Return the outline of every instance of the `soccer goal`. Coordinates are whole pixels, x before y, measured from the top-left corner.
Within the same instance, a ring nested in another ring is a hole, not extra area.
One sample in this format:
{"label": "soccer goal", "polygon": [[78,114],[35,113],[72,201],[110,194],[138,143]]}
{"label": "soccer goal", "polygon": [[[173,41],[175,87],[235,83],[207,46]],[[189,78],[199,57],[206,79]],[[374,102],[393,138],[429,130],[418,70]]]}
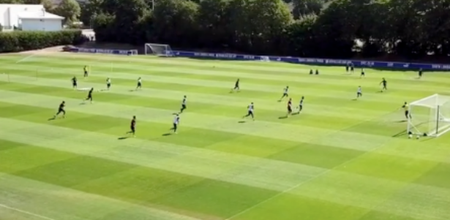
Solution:
{"label": "soccer goal", "polygon": [[173,54],[170,45],[166,44],[147,43],[145,45],[145,54],[148,55],[167,56],[172,56]]}
{"label": "soccer goal", "polygon": [[413,102],[409,104],[409,110],[410,116],[408,120],[407,130],[408,134],[424,136],[428,136],[437,137],[449,131],[450,131],[450,96],[448,96],[437,94],[435,94]]}

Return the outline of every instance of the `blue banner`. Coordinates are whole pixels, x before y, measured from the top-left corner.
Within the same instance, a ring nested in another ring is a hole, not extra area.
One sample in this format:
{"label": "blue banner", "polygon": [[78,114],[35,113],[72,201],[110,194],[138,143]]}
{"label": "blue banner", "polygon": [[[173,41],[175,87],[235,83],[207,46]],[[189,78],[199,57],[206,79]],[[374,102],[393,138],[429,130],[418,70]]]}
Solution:
{"label": "blue banner", "polygon": [[262,56],[252,55],[248,55],[225,53],[205,53],[201,52],[181,51],[172,51],[172,56],[181,57],[191,57],[216,59],[239,60],[273,61],[280,62],[285,62],[302,64],[323,65],[339,65],[344,66],[348,64],[352,64],[356,67],[383,68],[417,70],[421,69],[426,70],[450,70],[450,64],[431,64],[417,63],[395,62],[371,61],[352,60],[334,59],[307,58],[289,57]]}
{"label": "blue banner", "polygon": [[106,54],[125,55],[137,55],[139,51],[135,50],[125,50],[109,49],[105,49],[87,48],[81,48],[73,47],[75,48],[70,48],[69,52],[82,53],[95,53]]}

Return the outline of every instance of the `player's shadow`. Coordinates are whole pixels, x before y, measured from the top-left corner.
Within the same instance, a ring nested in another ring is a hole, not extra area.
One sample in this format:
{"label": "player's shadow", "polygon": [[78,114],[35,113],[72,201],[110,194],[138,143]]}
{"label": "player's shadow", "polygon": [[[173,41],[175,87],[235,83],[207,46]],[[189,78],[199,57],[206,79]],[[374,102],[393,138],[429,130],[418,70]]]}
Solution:
{"label": "player's shadow", "polygon": [[130,92],[135,92],[137,90],[132,89],[130,90],[128,91]]}
{"label": "player's shadow", "polygon": [[119,137],[118,140],[124,140],[130,138],[126,136],[121,136],[123,137]]}
{"label": "player's shadow", "polygon": [[241,120],[237,122],[239,123],[243,124],[241,123],[246,123],[246,121],[245,120]]}
{"label": "player's shadow", "polygon": [[408,121],[406,120],[399,120],[395,122],[399,123],[403,123]]}
{"label": "player's shadow", "polygon": [[407,134],[407,130],[404,130],[398,133],[393,135],[392,137],[399,137],[403,136]]}
{"label": "player's shadow", "polygon": [[165,133],[161,136],[168,136],[172,135],[172,133]]}
{"label": "player's shadow", "polygon": [[48,121],[52,121],[56,119],[55,117],[52,117],[48,119]]}
{"label": "player's shadow", "polygon": [[86,105],[86,103],[84,102],[82,102],[78,105]]}
{"label": "player's shadow", "polygon": [[357,98],[353,98],[355,99],[352,99],[352,101],[357,101]]}
{"label": "player's shadow", "polygon": [[282,116],[278,117],[278,119],[287,119],[289,117],[285,116]]}
{"label": "player's shadow", "polygon": [[292,113],[292,115],[299,115],[301,113],[299,112],[294,112],[296,113]]}

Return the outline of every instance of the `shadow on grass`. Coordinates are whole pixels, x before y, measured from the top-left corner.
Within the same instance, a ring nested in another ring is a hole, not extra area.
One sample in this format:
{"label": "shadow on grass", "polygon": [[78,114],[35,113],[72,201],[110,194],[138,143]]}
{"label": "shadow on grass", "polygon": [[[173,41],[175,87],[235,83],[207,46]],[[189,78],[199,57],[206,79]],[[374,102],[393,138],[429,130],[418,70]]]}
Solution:
{"label": "shadow on grass", "polygon": [[243,124],[241,123],[246,123],[246,121],[245,120],[241,120],[237,122],[239,123]]}
{"label": "shadow on grass", "polygon": [[392,137],[398,137],[405,136],[407,134],[407,130],[404,130],[398,133],[393,135]]}
{"label": "shadow on grass", "polygon": [[119,137],[118,140],[124,140],[130,138],[126,136],[121,136],[123,137]]}
{"label": "shadow on grass", "polygon": [[278,119],[287,119],[289,117],[287,116],[282,116],[278,117]]}
{"label": "shadow on grass", "polygon": [[165,133],[161,136],[171,136],[173,134],[171,133]]}
{"label": "shadow on grass", "polygon": [[56,117],[52,117],[48,119],[48,121],[52,121],[56,119]]}

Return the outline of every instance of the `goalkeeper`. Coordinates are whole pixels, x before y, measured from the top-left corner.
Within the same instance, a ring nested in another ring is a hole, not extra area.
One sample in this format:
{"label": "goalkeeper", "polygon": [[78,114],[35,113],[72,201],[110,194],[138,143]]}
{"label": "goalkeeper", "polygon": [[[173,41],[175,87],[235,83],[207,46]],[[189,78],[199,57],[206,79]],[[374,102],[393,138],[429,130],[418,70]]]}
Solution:
{"label": "goalkeeper", "polygon": [[406,119],[411,119],[412,117],[410,113],[409,112],[409,107],[407,102],[405,102],[402,107],[404,109],[405,113],[405,114]]}

